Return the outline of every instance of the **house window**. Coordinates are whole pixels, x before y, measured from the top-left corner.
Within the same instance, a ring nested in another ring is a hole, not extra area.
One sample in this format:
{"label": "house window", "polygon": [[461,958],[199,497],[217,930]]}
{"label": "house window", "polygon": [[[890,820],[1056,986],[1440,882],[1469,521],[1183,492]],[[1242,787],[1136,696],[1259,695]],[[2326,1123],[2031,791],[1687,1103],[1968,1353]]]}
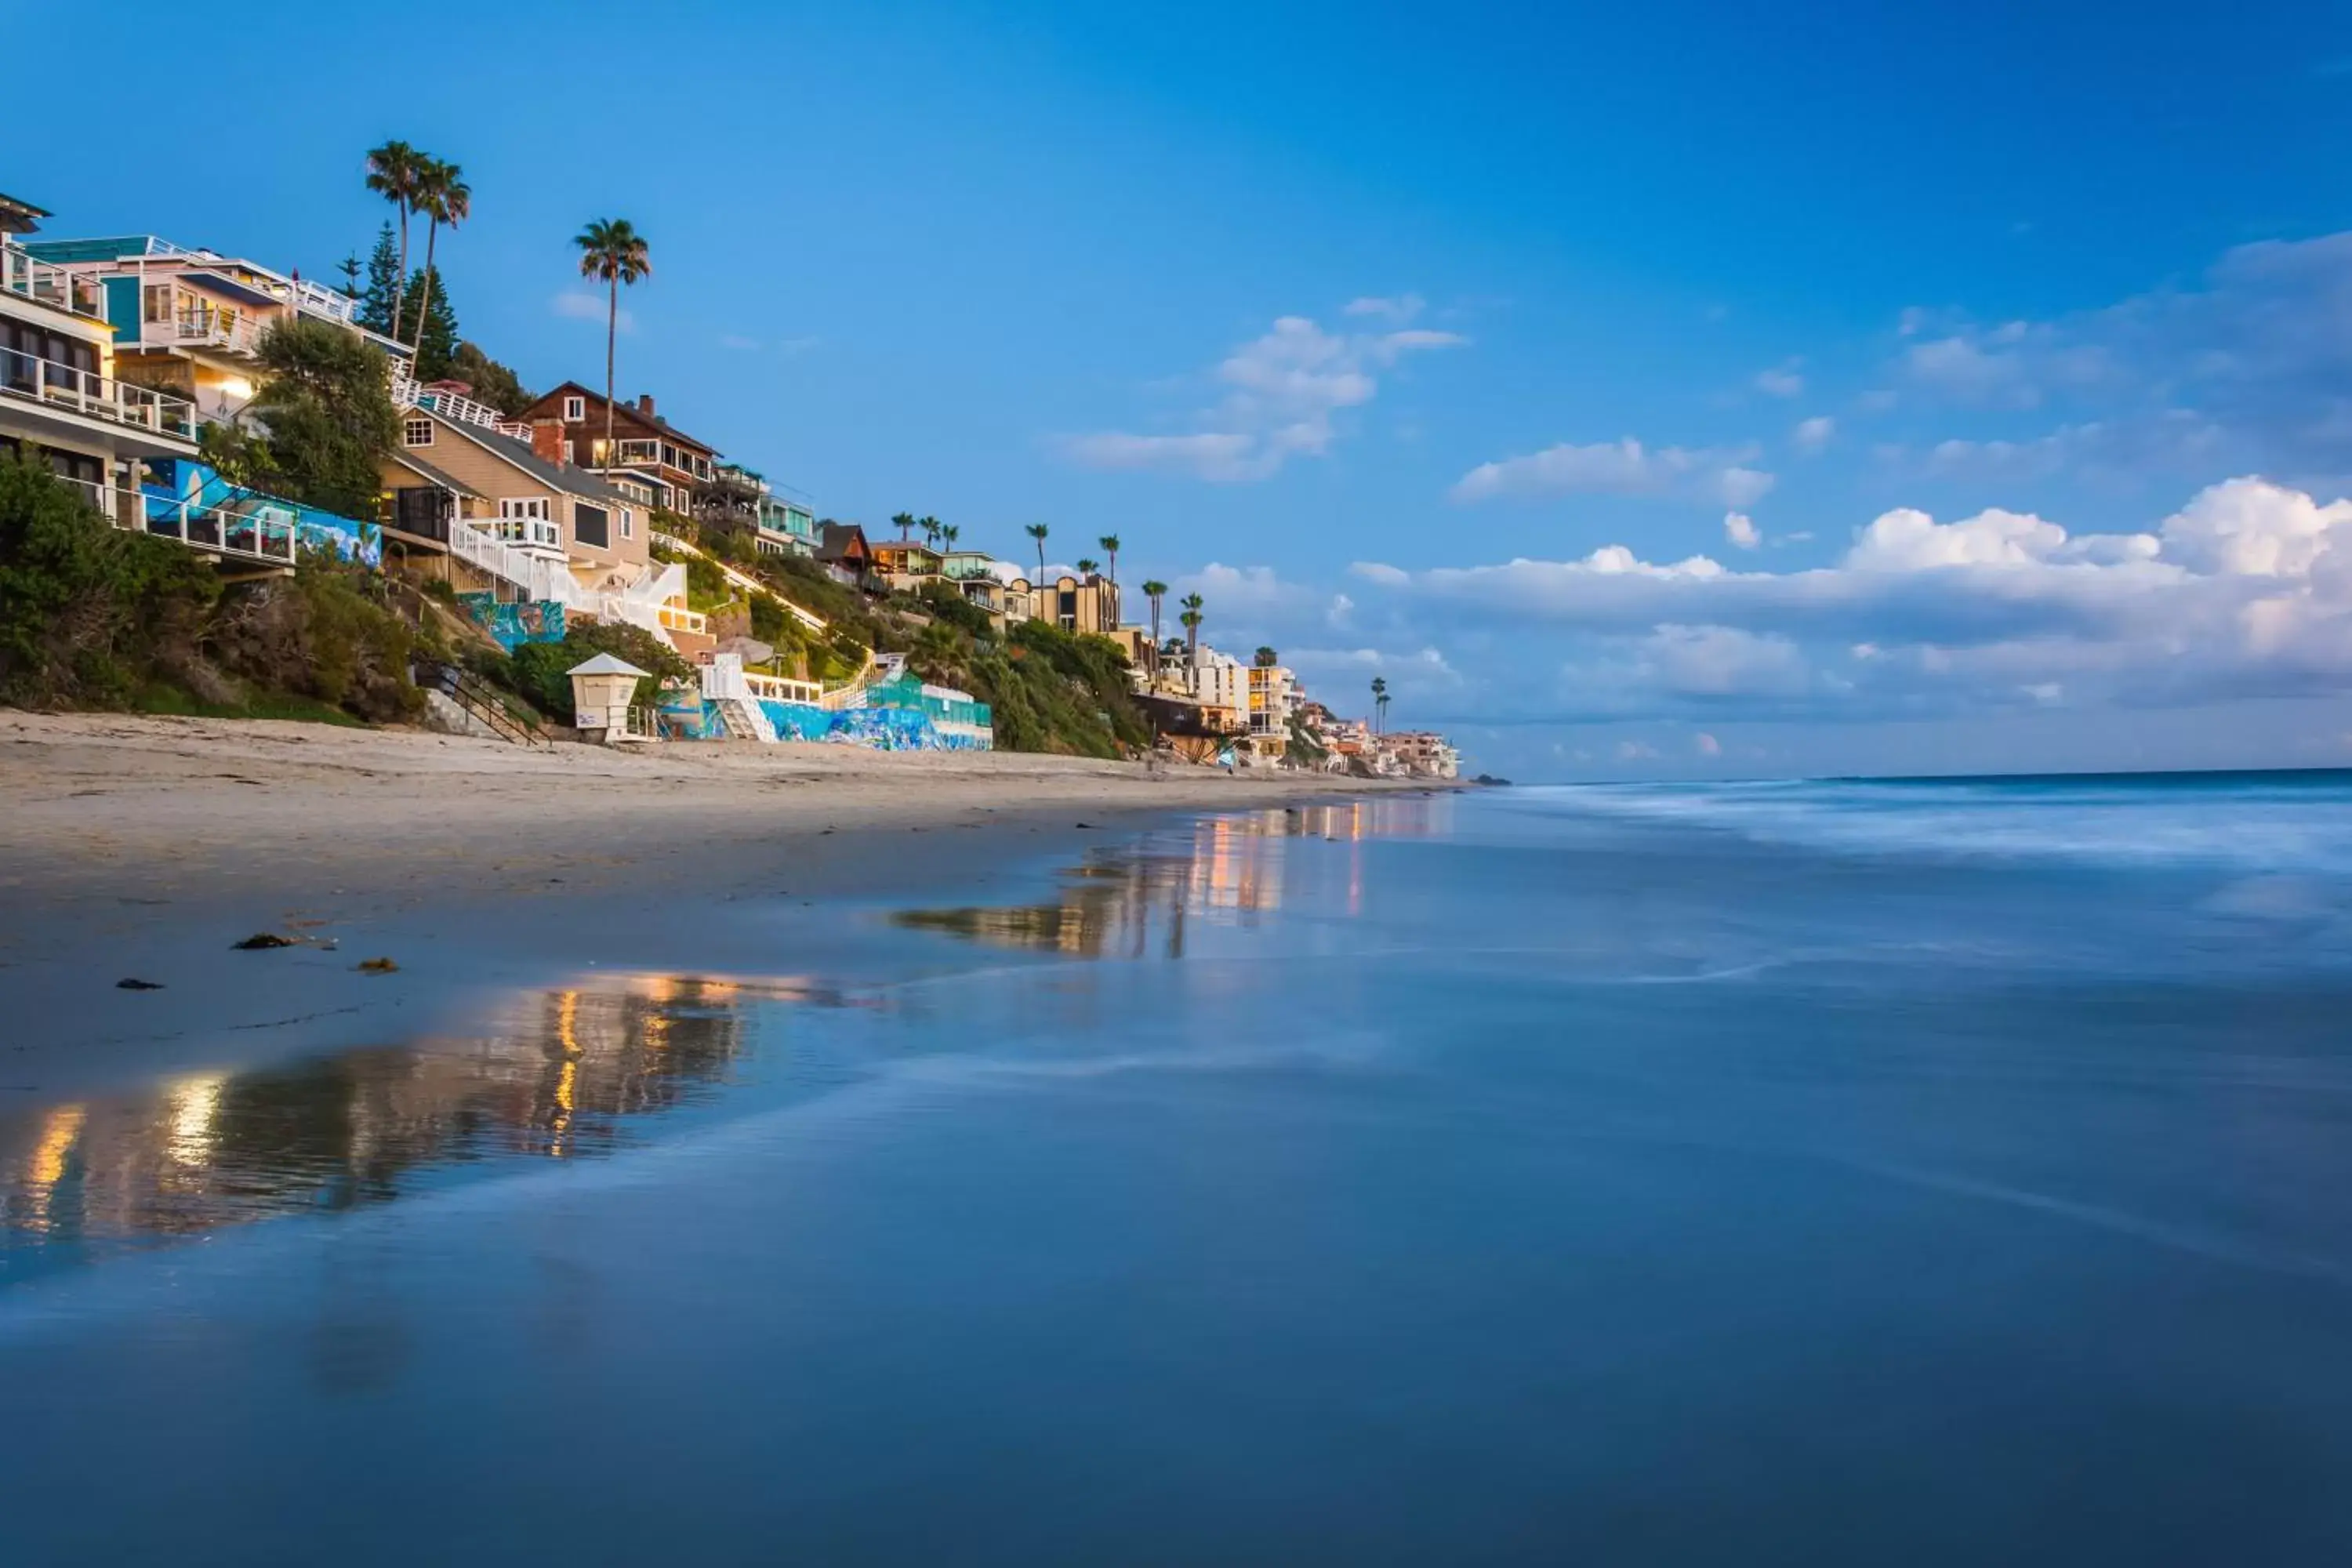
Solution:
{"label": "house window", "polygon": [[584,397],[580,395],[567,395],[563,402],[562,419],[568,423],[583,422],[585,416],[585,405]]}
{"label": "house window", "polygon": [[142,321],[147,323],[166,323],[172,319],[172,287],[168,284],[150,284],[143,289]]}
{"label": "house window", "polygon": [[573,532],[575,540],[583,545],[597,548],[610,548],[609,517],[605,509],[583,502],[575,502],[573,509]]}
{"label": "house window", "polygon": [[500,519],[527,519],[546,520],[550,517],[549,501],[543,497],[503,498],[499,502]]}
{"label": "house window", "polygon": [[413,417],[403,420],[403,442],[405,447],[430,447],[434,442],[434,425],[430,418]]}
{"label": "house window", "polygon": [[633,538],[633,512],[631,509],[624,507],[620,510],[621,535],[625,539]]}

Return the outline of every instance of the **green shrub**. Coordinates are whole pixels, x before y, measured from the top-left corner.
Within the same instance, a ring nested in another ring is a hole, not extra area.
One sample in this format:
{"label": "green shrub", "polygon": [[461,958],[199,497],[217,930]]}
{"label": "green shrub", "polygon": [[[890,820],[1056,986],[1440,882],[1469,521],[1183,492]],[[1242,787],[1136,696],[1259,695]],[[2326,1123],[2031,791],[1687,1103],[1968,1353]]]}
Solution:
{"label": "green shrub", "polygon": [[671,648],[644,629],[620,622],[583,622],[572,626],[562,642],[521,645],[507,658],[503,682],[543,714],[560,723],[572,724],[575,717],[569,670],[601,653],[610,653],[650,673],[640,682],[632,700],[641,704],[654,703],[663,684],[693,685],[698,678],[696,668]]}
{"label": "green shrub", "polygon": [[175,542],[117,530],[37,458],[0,453],[0,700],[26,706],[124,707],[146,683],[179,679],[200,663],[200,646],[219,584],[205,562]]}
{"label": "green shrub", "polygon": [[229,590],[215,611],[210,641],[221,668],[263,689],[305,696],[344,708],[373,722],[413,720],[425,706],[407,672],[415,636],[405,622],[379,606],[366,593],[367,572],[313,555],[301,561],[292,577],[273,577]]}

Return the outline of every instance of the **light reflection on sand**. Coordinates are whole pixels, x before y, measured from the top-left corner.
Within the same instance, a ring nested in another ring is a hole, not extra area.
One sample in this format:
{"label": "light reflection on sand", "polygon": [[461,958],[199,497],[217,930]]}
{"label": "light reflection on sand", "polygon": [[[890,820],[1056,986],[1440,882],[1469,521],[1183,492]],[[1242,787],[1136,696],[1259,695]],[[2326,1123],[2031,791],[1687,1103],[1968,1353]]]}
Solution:
{"label": "light reflection on sand", "polygon": [[0,1276],[12,1250],[65,1243],[186,1236],[289,1212],[343,1209],[397,1197],[444,1167],[501,1158],[570,1158],[605,1152],[630,1141],[630,1122],[707,1098],[730,1080],[746,1047],[745,1009],[753,1000],[836,1002],[824,989],[799,980],[747,982],[660,975],[602,977],[590,987],[526,994],[478,1037],[439,1037],[246,1070],[183,1077],[141,1091],[58,1106],[0,1121]]}
{"label": "light reflection on sand", "polygon": [[894,917],[895,923],[1000,946],[1035,949],[1087,957],[1181,958],[1186,951],[1188,921],[1206,918],[1246,925],[1282,906],[1286,847],[1290,839],[1310,837],[1351,845],[1346,913],[1360,914],[1364,889],[1360,845],[1370,838],[1433,837],[1450,832],[1454,800],[1449,794],[1275,809],[1202,819],[1184,841],[1156,839],[1141,847],[1096,856],[1066,875],[1054,900],[1024,906],[910,910]]}

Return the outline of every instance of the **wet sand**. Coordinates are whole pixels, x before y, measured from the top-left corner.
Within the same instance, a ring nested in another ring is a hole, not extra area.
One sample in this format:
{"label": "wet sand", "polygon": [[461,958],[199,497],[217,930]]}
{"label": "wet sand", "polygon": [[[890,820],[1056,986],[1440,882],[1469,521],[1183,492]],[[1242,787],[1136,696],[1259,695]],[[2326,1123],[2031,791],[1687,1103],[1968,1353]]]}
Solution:
{"label": "wet sand", "polygon": [[[1067,859],[1106,833],[1167,813],[1255,808],[1397,787],[1332,778],[1182,769],[1151,779],[1139,765],[1014,754],[887,754],[826,746],[675,745],[633,752],[571,745],[536,752],[471,739],[284,723],[4,713],[0,727],[0,1005],[10,1021],[0,1053],[0,1100],[20,1107],[188,1068],[253,1064],[431,1028],[501,988],[588,968],[769,975],[856,963],[862,911],[893,897],[961,899]],[[233,952],[234,942],[264,931],[296,939],[281,951]],[[388,974],[356,967],[380,956],[398,965]]]}

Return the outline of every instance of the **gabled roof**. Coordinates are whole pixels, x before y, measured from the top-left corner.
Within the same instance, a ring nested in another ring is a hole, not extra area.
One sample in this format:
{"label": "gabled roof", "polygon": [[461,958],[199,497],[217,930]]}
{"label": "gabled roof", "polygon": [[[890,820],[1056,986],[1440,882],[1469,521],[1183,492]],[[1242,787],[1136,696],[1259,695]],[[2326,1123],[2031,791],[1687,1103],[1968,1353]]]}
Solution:
{"label": "gabled roof", "polygon": [[415,412],[430,416],[437,428],[452,431],[545,485],[562,493],[616,505],[632,504],[632,500],[585,470],[551,463],[539,457],[527,443],[468,423],[458,421],[420,406]]}
{"label": "gabled roof", "polygon": [[866,539],[861,525],[827,522],[818,524],[820,558],[836,558],[846,552],[853,540],[860,549],[870,554],[872,547]]}
{"label": "gabled roof", "polygon": [[434,485],[456,494],[478,500],[487,500],[468,485],[417,458],[408,448],[394,448],[390,459],[425,479]]}
{"label": "gabled roof", "polygon": [[[694,447],[716,458],[720,451],[716,446],[688,434],[659,413],[646,414],[630,400],[615,398],[611,404],[617,414],[661,430],[676,439]],[[604,404],[606,400],[601,392],[574,381],[567,381],[545,393],[530,405],[535,408],[567,395],[583,396],[592,407]]]}

